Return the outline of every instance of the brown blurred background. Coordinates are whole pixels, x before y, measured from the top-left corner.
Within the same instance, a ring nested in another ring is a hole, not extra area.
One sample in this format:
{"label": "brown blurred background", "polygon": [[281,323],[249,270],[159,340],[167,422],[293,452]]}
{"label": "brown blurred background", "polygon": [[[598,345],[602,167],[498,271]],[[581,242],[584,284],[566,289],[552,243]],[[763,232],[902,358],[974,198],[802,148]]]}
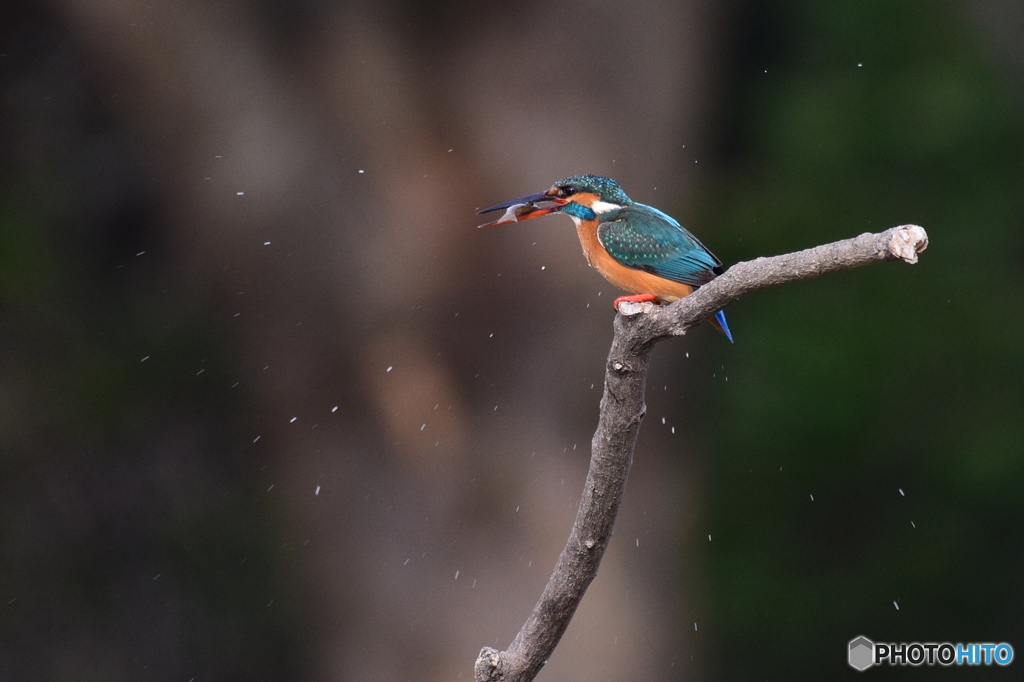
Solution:
{"label": "brown blurred background", "polygon": [[757,295],[730,308],[735,347],[706,327],[656,350],[645,423],[626,499],[604,566],[541,680],[777,679],[846,675],[845,642],[861,633],[880,641],[1020,641],[1024,464],[1022,223],[1024,13],[1016,2],[778,2],[488,3],[68,0],[6,3],[0,17],[0,679],[28,680],[469,680],[481,646],[507,647],[536,601],[571,525],[588,460],[616,292],[587,267],[565,217],[478,231],[476,210],[584,171],[616,177],[633,198],[673,213],[729,264],[917,221],[934,241],[918,267],[887,265]]}

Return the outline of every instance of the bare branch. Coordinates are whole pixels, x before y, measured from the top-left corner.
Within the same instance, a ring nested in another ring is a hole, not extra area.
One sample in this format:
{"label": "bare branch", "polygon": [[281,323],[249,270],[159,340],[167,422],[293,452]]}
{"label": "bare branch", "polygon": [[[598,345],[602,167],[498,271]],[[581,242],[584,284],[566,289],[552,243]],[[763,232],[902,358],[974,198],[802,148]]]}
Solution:
{"label": "bare branch", "polygon": [[658,340],[683,334],[729,304],[757,290],[882,261],[901,259],[916,264],[918,254],[928,246],[927,234],[920,226],[906,225],[875,234],[868,234],[790,254],[739,263],[692,295],[667,306],[628,302],[621,304],[614,323],[614,336],[608,360],[598,427],[593,439],[591,462],[577,516],[566,545],[535,608],[507,651],[484,647],[475,664],[475,682],[530,682],[544,665],[566,629],[589,584],[593,580],[608,543],[629,472],[639,428],[646,411],[644,390],[651,349]]}

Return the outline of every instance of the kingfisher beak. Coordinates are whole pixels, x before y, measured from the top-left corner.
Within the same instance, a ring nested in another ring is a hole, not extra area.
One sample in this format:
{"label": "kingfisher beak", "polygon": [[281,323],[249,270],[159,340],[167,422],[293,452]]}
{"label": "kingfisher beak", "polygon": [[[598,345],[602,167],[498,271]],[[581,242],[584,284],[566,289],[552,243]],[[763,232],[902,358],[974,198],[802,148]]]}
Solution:
{"label": "kingfisher beak", "polygon": [[[479,227],[487,227],[540,217],[560,210],[569,201],[562,198],[552,197],[547,191],[514,199],[482,210],[477,213],[482,214],[502,209],[506,209],[505,213],[498,220],[481,225]],[[537,203],[548,202],[555,204],[552,206],[540,207]]]}

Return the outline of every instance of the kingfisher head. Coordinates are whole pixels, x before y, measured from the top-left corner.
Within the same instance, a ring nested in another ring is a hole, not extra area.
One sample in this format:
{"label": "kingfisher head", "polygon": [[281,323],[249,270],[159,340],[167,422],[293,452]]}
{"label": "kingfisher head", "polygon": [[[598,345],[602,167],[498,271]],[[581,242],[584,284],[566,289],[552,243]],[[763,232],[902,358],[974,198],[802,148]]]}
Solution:
{"label": "kingfisher head", "polygon": [[[549,190],[505,202],[480,211],[480,214],[506,208],[506,213],[499,219],[482,227],[534,218],[560,211],[569,215],[576,221],[587,221],[596,219],[599,215],[630,205],[632,201],[613,179],[595,175],[575,175],[556,182]],[[548,202],[550,206],[537,206]]]}

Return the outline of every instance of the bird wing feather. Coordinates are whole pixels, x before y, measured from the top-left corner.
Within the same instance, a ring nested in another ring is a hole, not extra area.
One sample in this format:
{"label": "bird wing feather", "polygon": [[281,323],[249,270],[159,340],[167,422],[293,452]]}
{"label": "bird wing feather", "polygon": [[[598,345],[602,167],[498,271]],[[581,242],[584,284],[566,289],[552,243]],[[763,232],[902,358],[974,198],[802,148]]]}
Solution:
{"label": "bird wing feather", "polygon": [[706,284],[715,278],[722,263],[699,240],[672,218],[658,210],[641,204],[634,204],[603,215],[603,220],[597,228],[597,237],[601,244],[616,261],[625,266],[649,272],[663,278],[695,286]]}

